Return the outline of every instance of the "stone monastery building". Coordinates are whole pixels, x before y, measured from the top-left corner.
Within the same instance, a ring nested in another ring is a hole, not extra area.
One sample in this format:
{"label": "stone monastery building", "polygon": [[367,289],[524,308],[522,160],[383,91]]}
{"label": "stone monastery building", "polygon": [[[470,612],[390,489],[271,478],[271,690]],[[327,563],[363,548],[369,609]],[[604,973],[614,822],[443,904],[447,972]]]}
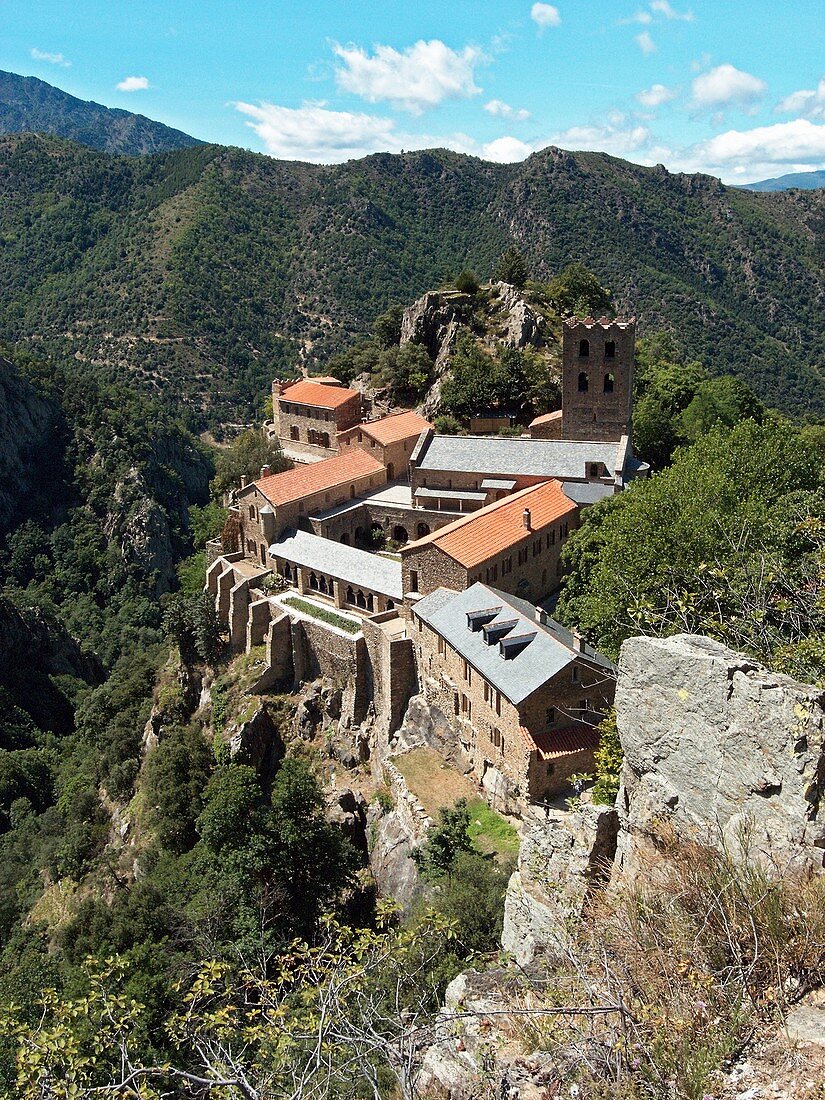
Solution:
{"label": "stone monastery building", "polygon": [[564,322],[562,409],[535,419],[524,436],[442,436],[417,412],[405,411],[365,420],[361,395],[329,378],[273,383],[273,421],[269,428],[296,463],[292,470],[274,475],[267,470],[234,493],[224,537],[210,545],[207,584],[235,651],[266,645],[268,683],[292,682],[328,675],[344,688],[345,717],[355,727],[367,722],[382,736],[393,737],[414,694],[442,713],[478,783],[488,795],[513,806],[550,797],[564,789],[573,773],[592,770],[598,722],[612,702],[615,672],[610,662],[551,618],[546,609],[562,579],[561,552],[583,509],[649,472],[632,451],[632,410],[635,322],[587,319]]}

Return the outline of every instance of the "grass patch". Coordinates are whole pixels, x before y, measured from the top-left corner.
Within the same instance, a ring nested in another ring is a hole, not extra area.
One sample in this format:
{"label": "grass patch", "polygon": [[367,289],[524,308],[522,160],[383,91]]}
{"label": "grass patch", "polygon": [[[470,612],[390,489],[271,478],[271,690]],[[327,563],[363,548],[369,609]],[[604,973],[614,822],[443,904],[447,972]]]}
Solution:
{"label": "grass patch", "polygon": [[459,799],[475,800],[477,793],[476,785],[445,762],[441,756],[433,750],[425,747],[420,747],[400,756],[394,757],[392,761],[404,777],[408,787],[419,800],[432,818],[437,820],[439,808],[452,808]]}
{"label": "grass patch", "polygon": [[297,597],[287,597],[282,602],[297,609],[307,615],[336,627],[349,634],[357,634],[361,628],[358,623]]}
{"label": "grass patch", "polygon": [[517,855],[519,850],[519,836],[513,826],[481,799],[474,799],[468,802],[468,810],[470,817],[469,834],[472,841],[482,854],[492,854],[499,858]]}

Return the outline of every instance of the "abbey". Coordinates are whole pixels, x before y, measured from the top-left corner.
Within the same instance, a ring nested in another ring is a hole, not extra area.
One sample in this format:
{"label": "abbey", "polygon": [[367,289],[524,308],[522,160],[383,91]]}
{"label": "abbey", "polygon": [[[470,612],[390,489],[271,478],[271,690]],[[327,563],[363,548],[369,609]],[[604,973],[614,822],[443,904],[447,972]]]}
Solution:
{"label": "abbey", "polygon": [[631,427],[636,320],[585,319],[564,321],[562,353],[562,408],[534,420],[522,436],[441,435],[417,412],[401,411],[377,418],[364,417],[362,395],[329,378],[273,383],[273,421],[267,428],[296,462],[295,469],[242,485],[234,492],[224,537],[210,545],[207,585],[236,652],[264,643],[272,682],[329,676],[344,687],[347,717],[355,725],[369,720],[387,739],[399,728],[409,699],[419,695],[452,726],[466,761],[482,787],[502,794],[511,805],[545,799],[564,788],[573,772],[591,771],[599,721],[612,702],[615,671],[609,661],[555,621],[549,611],[563,576],[562,551],[583,509],[622,490],[649,470],[633,453]]}

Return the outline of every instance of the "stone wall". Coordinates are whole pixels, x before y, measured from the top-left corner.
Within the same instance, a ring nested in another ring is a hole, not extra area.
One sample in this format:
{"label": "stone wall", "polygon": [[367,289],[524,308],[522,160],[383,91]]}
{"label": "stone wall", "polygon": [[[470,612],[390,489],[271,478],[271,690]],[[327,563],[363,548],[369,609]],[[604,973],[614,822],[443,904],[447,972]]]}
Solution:
{"label": "stone wall", "polygon": [[403,622],[395,612],[386,612],[363,621],[362,627],[367,651],[367,689],[372,699],[375,713],[375,737],[389,738],[401,725],[409,699],[417,691],[417,672],[412,641],[406,636],[393,636],[391,626]]}
{"label": "stone wall", "polygon": [[369,702],[366,672],[366,646],[363,635],[346,635],[310,618],[293,616],[291,633],[294,676],[296,682],[309,682],[323,676],[342,689],[342,724],[360,724],[366,718]]}
{"label": "stone wall", "polygon": [[[338,433],[346,430],[359,422],[361,418],[361,398],[358,394],[336,409],[323,409],[290,401],[288,389],[274,399],[278,422],[278,434],[283,444],[290,450],[316,455],[321,454],[328,456],[338,453]],[[322,445],[317,441],[320,436],[327,437]]]}

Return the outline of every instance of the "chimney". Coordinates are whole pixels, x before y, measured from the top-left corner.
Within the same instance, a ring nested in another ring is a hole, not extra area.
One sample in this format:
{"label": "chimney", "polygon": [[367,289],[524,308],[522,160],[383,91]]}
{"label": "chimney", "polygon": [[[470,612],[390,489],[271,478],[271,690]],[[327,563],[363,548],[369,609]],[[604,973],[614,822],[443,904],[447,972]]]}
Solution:
{"label": "chimney", "polygon": [[576,652],[582,652],[582,639],[580,635],[575,632],[571,632],[571,648]]}
{"label": "chimney", "polygon": [[260,478],[270,477],[271,473],[271,469],[270,465],[266,464],[261,467],[260,472]]}
{"label": "chimney", "polygon": [[529,508],[525,508],[523,511],[523,524],[525,528],[529,531],[531,530],[531,512]]}
{"label": "chimney", "polygon": [[248,482],[248,477],[243,473],[240,477],[240,487],[241,489],[245,488]]}

